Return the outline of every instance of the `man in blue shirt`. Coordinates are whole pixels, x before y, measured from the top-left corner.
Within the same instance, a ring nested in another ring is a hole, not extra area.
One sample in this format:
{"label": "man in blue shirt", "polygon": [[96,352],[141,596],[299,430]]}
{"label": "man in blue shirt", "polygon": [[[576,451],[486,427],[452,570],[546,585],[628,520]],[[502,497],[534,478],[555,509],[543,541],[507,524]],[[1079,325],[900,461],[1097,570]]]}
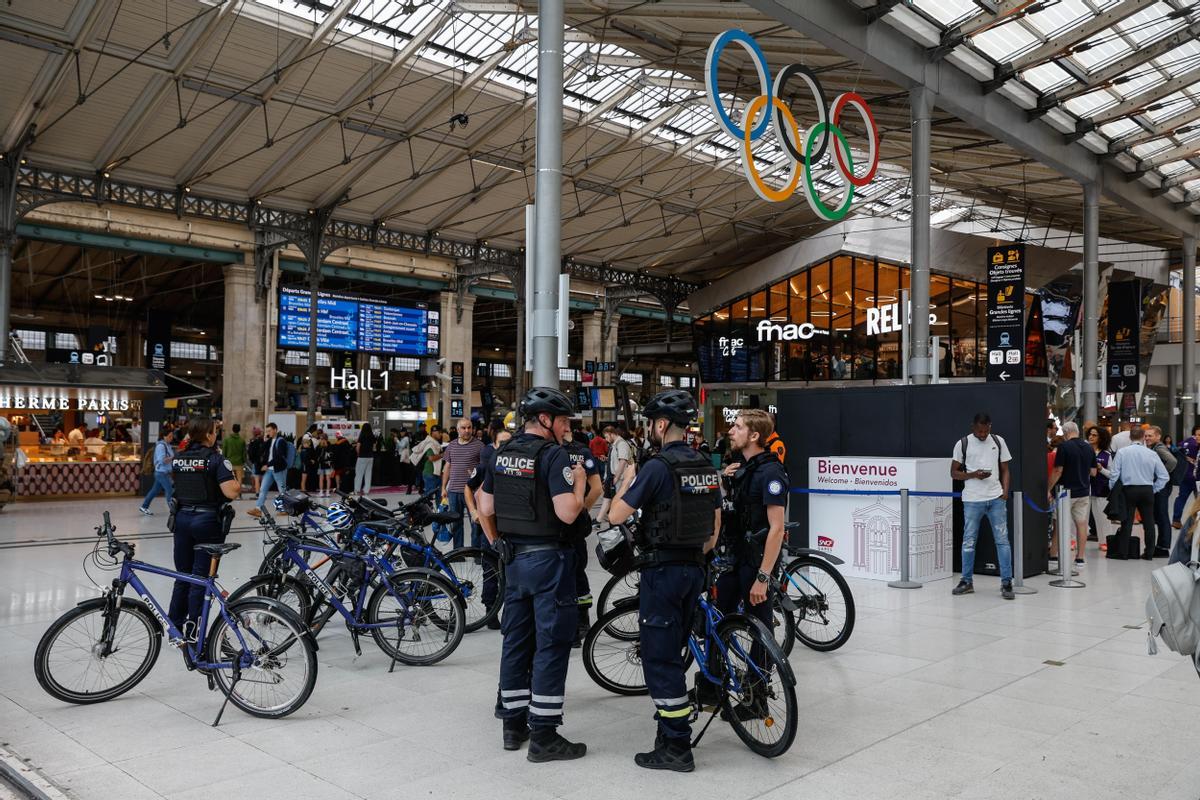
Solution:
{"label": "man in blue shirt", "polygon": [[1172,527],[1176,529],[1181,528],[1182,514],[1189,498],[1197,490],[1197,460],[1200,455],[1200,424],[1193,428],[1191,436],[1180,443],[1179,448],[1189,465],[1179,486],[1179,491],[1174,504],[1172,518]]}
{"label": "man in blue shirt", "polygon": [[616,525],[627,521],[639,508],[644,513],[637,529],[639,550],[639,609],[641,656],[647,688],[656,708],[658,729],[653,751],[635,755],[635,763],[646,768],[690,772],[695,768],[690,744],[692,703],[688,695],[684,657],[691,619],[705,582],[704,554],[715,546],[720,525],[720,477],[710,461],[687,445],[684,439],[688,424],[698,415],[694,399],[683,390],[667,390],[656,395],[642,410],[650,422],[649,438],[661,450],[635,475],[635,464],[629,464],[609,510],[609,521]]}
{"label": "man in blue shirt", "polygon": [[1121,480],[1126,501],[1126,514],[1118,534],[1117,547],[1119,553],[1127,552],[1135,510],[1141,515],[1143,534],[1143,560],[1151,560],[1154,556],[1155,545],[1154,494],[1167,485],[1168,475],[1161,459],[1144,445],[1144,430],[1138,426],[1130,429],[1130,445],[1121,449],[1116,455],[1110,469],[1110,487]]}
{"label": "man in blue shirt", "polygon": [[582,467],[572,464],[568,452],[557,443],[569,432],[575,405],[559,389],[536,386],[521,400],[518,411],[524,423],[524,431],[496,453],[492,468],[486,472],[476,500],[486,530],[498,532],[498,549],[505,564],[506,583],[502,624],[503,643],[495,716],[503,721],[503,748],[516,751],[527,738],[530,742],[527,759],[532,762],[577,759],[586,755],[586,744],[570,742],[556,732],[562,721],[567,666],[578,618],[575,579],[575,553],[569,530],[582,511],[587,478]]}

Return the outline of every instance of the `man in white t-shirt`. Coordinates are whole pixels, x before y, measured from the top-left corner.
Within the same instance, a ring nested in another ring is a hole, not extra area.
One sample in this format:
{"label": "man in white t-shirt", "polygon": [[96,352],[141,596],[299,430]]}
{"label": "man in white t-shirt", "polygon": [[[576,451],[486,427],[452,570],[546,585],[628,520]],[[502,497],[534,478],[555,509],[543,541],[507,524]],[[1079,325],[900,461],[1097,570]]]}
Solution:
{"label": "man in white t-shirt", "polygon": [[609,425],[604,427],[603,434],[609,445],[607,460],[607,479],[603,494],[603,500],[597,522],[607,523],[607,514],[613,499],[621,488],[627,466],[635,462],[632,447],[624,437],[626,433],[624,429]]}
{"label": "man in white t-shirt", "polygon": [[963,481],[964,535],[962,547],[962,579],[951,593],[959,595],[973,592],[973,570],[975,558],[975,546],[981,520],[986,514],[991,526],[1001,573],[1001,594],[1004,599],[1011,600],[1016,597],[1012,589],[1012,556],[1007,527],[1007,505],[1010,479],[1009,466],[1011,455],[1004,440],[991,432],[991,421],[988,413],[975,414],[971,433],[955,444],[952,457],[951,476],[953,480]]}

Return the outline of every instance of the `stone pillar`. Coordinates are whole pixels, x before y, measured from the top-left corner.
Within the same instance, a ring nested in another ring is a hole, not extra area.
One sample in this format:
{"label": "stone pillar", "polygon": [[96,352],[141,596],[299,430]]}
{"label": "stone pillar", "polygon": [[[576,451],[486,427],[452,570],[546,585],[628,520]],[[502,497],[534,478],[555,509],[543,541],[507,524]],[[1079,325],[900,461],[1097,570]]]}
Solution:
{"label": "stone pillar", "polygon": [[[616,356],[620,318],[620,314],[614,313],[608,317],[607,325],[602,326],[601,331],[602,335],[599,360],[617,362]],[[604,373],[603,385],[612,385],[618,378],[619,372]]]}
{"label": "stone pillar", "polygon": [[227,427],[239,422],[244,429],[264,424],[270,409],[271,399],[264,396],[264,367],[268,365],[273,377],[275,354],[273,344],[270,353],[266,353],[266,302],[255,302],[255,270],[252,264],[230,264],[225,267],[225,293],[223,347],[222,410]]}
{"label": "stone pillar", "polygon": [[589,360],[596,361],[602,360],[602,346],[603,312],[599,311],[582,313],[582,351],[580,355],[578,367],[583,372],[585,362]]}
{"label": "stone pillar", "polygon": [[[469,417],[472,411],[470,407],[473,375],[473,309],[476,299],[474,295],[449,291],[441,293],[441,362],[438,370],[441,374],[434,380],[438,384],[439,422],[445,426],[452,426],[457,420],[451,415],[451,400],[461,399],[463,403],[463,415]],[[463,394],[451,394],[453,362],[461,362],[463,366]]]}
{"label": "stone pillar", "polygon": [[1183,385],[1181,390],[1183,434],[1190,436],[1196,419],[1196,363],[1195,346],[1196,336],[1195,313],[1196,263],[1196,236],[1183,236],[1182,271],[1182,361],[1181,380]]}

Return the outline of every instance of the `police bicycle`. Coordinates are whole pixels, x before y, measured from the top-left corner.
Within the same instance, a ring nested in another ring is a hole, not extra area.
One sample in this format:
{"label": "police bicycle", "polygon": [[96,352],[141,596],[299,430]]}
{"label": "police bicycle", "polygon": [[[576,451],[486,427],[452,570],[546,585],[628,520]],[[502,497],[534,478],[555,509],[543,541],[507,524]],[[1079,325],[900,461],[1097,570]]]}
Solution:
{"label": "police bicycle", "polygon": [[[855,620],[855,604],[849,585],[836,567],[844,562],[837,557],[819,550],[794,546],[789,543],[784,545],[784,554],[790,556],[782,566],[772,584],[777,622],[782,618],[786,624],[775,629],[777,637],[787,638],[791,634],[812,650],[823,652],[836,650],[847,642],[853,631]],[[799,528],[799,522],[785,524],[785,532]],[[767,529],[752,535],[756,538],[765,538]],[[785,651],[790,653],[791,647],[789,643]]]}
{"label": "police bicycle", "polygon": [[[76,704],[90,704],[113,699],[135,687],[149,674],[160,653],[164,629],[170,645],[180,650],[186,667],[207,676],[210,690],[219,689],[229,702],[253,716],[281,719],[303,706],[314,688],[317,673],[316,644],[303,622],[283,604],[269,597],[227,597],[217,581],[217,569],[221,556],[239,547],[236,543],[199,544],[195,549],[212,555],[207,577],[184,573],[136,560],[135,545],[116,539],[108,511],[97,529],[98,541],[88,559],[100,569],[119,569],[119,575],[101,597],[86,600],[54,621],[41,639],[35,652],[35,674],[40,685],[54,698]],[[195,637],[186,636],[167,618],[162,606],[138,576],[146,574],[164,577],[204,588],[204,602]],[[126,596],[129,587],[138,597]],[[224,703],[213,725],[220,721]]]}
{"label": "police bicycle", "polygon": [[[417,666],[431,665],[444,659],[456,649],[465,631],[465,608],[459,592],[439,574],[429,569],[402,567],[386,554],[386,547],[370,541],[370,523],[360,523],[351,531],[339,536],[334,546],[301,537],[295,528],[277,526],[271,514],[264,509],[260,520],[269,537],[283,545],[283,557],[295,565],[303,579],[279,571],[253,577],[232,593],[231,598],[266,596],[291,605],[300,613],[315,637],[336,614],[343,617],[357,654],[361,654],[359,636],[370,633],[378,647],[395,662]],[[333,565],[322,577],[305,560],[313,554],[329,556]]]}
{"label": "police bicycle", "polygon": [[[768,629],[757,619],[741,613],[722,615],[712,600],[716,577],[731,568],[731,563],[716,557],[709,566],[705,592],[698,596],[685,653],[685,670],[694,662],[697,668],[693,715],[698,718],[706,694],[712,701],[714,717],[718,710],[748,748],[765,757],[777,757],[789,750],[798,729],[798,708],[793,670]],[[582,648],[586,672],[602,688],[618,695],[644,695],[648,692],[644,677],[638,631],[639,610],[637,598],[623,598],[590,628]],[[703,729],[693,745],[703,736]]]}

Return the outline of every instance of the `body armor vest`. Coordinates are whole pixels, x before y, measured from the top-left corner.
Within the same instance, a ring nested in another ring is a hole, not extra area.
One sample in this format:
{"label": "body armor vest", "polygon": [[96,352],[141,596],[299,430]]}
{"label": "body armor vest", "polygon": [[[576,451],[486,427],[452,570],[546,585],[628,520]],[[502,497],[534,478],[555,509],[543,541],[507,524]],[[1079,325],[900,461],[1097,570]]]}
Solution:
{"label": "body armor vest", "polygon": [[215,508],[228,502],[220,490],[216,477],[210,470],[210,461],[216,450],[201,446],[190,446],[185,450],[176,454],[172,461],[171,469],[174,482],[174,498],[180,505],[193,506],[209,506]]}
{"label": "body armor vest", "polygon": [[554,445],[546,439],[521,437],[511,440],[502,449],[497,451],[493,474],[493,489],[497,529],[505,537],[517,542],[541,542],[566,540],[567,528],[556,516],[545,477],[545,459]]}
{"label": "body armor vest", "polygon": [[755,473],[760,466],[771,461],[779,462],[777,456],[772,451],[765,451],[752,458],[733,476],[730,500],[734,510],[731,519],[733,529],[728,534],[726,541],[735,553],[744,553],[749,546],[745,539],[745,535],[756,533],[769,526],[766,506],[763,502],[753,500],[749,495],[751,485]]}
{"label": "body armor vest", "polygon": [[645,548],[651,550],[666,549],[701,550],[711,535],[714,515],[714,493],[720,493],[720,475],[707,458],[688,447],[668,447],[653,457],[665,463],[670,475],[671,499],[648,508],[643,520],[642,528]]}

